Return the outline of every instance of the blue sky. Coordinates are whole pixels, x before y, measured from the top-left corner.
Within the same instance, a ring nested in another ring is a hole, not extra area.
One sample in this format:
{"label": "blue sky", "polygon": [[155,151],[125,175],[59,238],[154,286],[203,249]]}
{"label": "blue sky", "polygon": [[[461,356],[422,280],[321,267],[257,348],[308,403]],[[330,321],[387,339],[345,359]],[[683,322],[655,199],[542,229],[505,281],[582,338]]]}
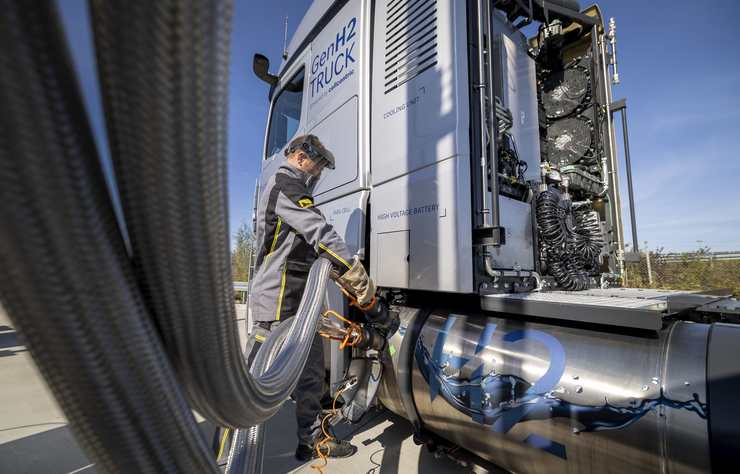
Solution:
{"label": "blue sky", "polygon": [[[681,0],[601,0],[600,4],[606,17],[616,17],[618,31],[618,49],[621,84],[614,89],[615,100],[626,96],[628,103],[629,126],[640,243],[647,240],[650,248],[663,247],[670,250],[690,250],[704,245],[716,250],[740,250],[740,55],[735,46],[740,3],[735,0],[712,0],[704,2]],[[229,116],[229,177],[231,229],[251,220],[252,194],[258,172],[267,110],[267,86],[252,76],[251,63],[255,51],[267,55],[277,69],[282,48],[284,16],[289,16],[289,37],[310,4],[308,0],[237,0],[233,32]],[[81,0],[58,0],[98,143],[105,157],[105,139],[85,2]],[[630,225],[626,209],[627,193],[623,191],[625,224]],[[621,171],[622,184],[627,180]]]}

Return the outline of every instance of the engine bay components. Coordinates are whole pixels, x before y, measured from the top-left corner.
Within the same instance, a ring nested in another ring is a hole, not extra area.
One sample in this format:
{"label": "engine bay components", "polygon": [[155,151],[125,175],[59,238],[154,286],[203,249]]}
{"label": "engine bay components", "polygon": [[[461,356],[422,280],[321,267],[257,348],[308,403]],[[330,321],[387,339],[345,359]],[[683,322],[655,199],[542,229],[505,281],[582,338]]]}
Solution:
{"label": "engine bay components", "polygon": [[[498,206],[494,210],[505,238],[499,239],[487,237],[484,218],[475,230],[477,251],[483,262],[477,287],[480,294],[504,293],[546,288],[581,290],[611,282],[613,278],[603,279],[601,274],[617,275],[615,246],[606,244],[614,200],[609,192],[610,127],[607,123],[606,94],[603,88],[600,52],[596,46],[601,35],[593,24],[555,15],[545,19],[536,36],[527,40],[520,31],[502,20],[503,16],[493,15],[492,54],[486,55],[487,44],[483,42],[483,59],[473,54],[472,59],[495,65],[493,74],[478,74],[476,68],[471,69],[472,80],[491,89],[481,112],[483,124],[493,111],[493,127],[482,132],[483,141],[489,149],[493,141],[493,155],[474,150],[475,155],[482,154],[481,164],[487,162],[488,176],[484,178],[484,196],[477,201],[481,214],[486,215],[487,191]],[[518,220],[509,216],[511,212],[530,215],[530,221]],[[532,266],[520,255],[528,251],[528,245],[534,261]],[[480,166],[476,162],[472,169],[474,176]],[[535,169],[538,164],[541,170],[539,181]],[[513,14],[502,4],[496,7]],[[532,286],[531,272],[537,275]],[[527,211],[513,203],[526,205]],[[471,36],[473,42],[482,40]]]}
{"label": "engine bay components", "polygon": [[580,191],[585,194],[594,195],[598,195],[601,193],[603,186],[602,182],[593,174],[585,171],[583,167],[572,165],[567,165],[560,168],[560,175],[569,179],[570,189],[574,191]]}
{"label": "engine bay components", "polygon": [[608,96],[604,91],[598,51],[594,50],[593,30],[561,25],[560,19],[541,26],[538,36],[532,40],[535,61],[537,66],[540,134],[542,147],[541,160],[541,183],[536,200],[536,223],[542,276],[553,278],[557,287],[567,290],[582,290],[603,284],[602,273],[609,274],[617,273],[615,255],[607,255],[612,249],[607,243],[606,231],[610,224],[607,208],[616,204],[609,193],[607,165],[611,134],[602,98]]}
{"label": "engine bay components", "polygon": [[538,91],[540,103],[542,141],[545,145],[543,159],[554,165],[561,166],[577,164],[587,166],[596,162],[603,152],[599,135],[602,117],[592,94],[593,83],[590,71],[591,55],[585,55],[553,69],[539,67]]}
{"label": "engine bay components", "polygon": [[502,195],[521,201],[525,200],[530,186],[526,183],[525,174],[528,168],[528,163],[520,158],[515,139],[511,132],[513,125],[513,116],[511,110],[507,108],[499,97],[495,97],[495,107],[497,122],[497,140],[498,146],[497,167],[499,191]]}

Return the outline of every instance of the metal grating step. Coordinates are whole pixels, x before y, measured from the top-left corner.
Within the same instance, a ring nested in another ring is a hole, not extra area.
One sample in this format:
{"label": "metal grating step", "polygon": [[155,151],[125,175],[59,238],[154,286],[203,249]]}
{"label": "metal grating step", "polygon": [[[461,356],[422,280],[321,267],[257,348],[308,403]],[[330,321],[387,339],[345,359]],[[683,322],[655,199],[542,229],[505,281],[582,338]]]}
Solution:
{"label": "metal grating step", "polygon": [[[689,293],[685,291],[634,288],[609,288],[607,289],[594,289],[586,290],[577,293],[587,295],[618,298],[630,298],[653,299],[664,299],[668,297],[683,294]],[[565,292],[557,292],[560,293],[567,293]]]}
{"label": "metal grating step", "polygon": [[630,309],[647,309],[659,311],[664,311],[667,307],[667,301],[645,298],[589,295],[581,293],[553,291],[555,292],[545,292],[526,294],[520,294],[502,295],[506,298],[533,301],[549,302],[563,304],[584,305],[602,307],[610,307]]}
{"label": "metal grating step", "polygon": [[686,293],[677,291],[630,289],[615,288],[613,289],[600,289],[577,292],[556,291],[510,294],[498,294],[481,296],[481,305],[484,310],[515,314],[596,324],[658,331],[662,326],[662,318],[668,308],[668,297]]}

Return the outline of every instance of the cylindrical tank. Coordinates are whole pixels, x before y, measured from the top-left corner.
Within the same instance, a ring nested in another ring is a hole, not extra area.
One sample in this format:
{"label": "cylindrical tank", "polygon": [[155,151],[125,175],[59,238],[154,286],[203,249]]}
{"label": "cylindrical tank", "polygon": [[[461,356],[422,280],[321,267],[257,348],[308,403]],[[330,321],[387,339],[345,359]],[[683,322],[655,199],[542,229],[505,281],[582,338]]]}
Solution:
{"label": "cylindrical tank", "polygon": [[415,310],[407,307],[401,311],[401,328],[389,342],[391,350],[379,396],[384,406],[412,421],[416,427],[430,431],[512,472],[533,473],[585,472],[640,473],[690,473],[711,471],[707,391],[707,350],[713,325],[671,321],[657,334],[627,334],[542,324],[518,319]]}

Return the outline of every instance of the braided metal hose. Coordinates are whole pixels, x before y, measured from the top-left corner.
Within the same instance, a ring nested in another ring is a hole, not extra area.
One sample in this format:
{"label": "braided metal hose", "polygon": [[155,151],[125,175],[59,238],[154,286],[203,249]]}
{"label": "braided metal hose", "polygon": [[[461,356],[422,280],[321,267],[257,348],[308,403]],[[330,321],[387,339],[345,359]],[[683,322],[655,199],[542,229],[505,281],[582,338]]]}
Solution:
{"label": "braided metal hose", "polygon": [[228,426],[251,426],[271,416],[294,389],[313,340],[331,264],[319,258],[310,271],[298,313],[287,330],[285,348],[260,378],[248,374],[237,338],[228,254],[225,175],[225,109],[230,3],[128,2],[93,2],[98,57],[113,154],[134,254],[133,263],[125,251],[77,87],[53,2],[0,0],[0,44],[4,48],[0,57],[0,201],[0,297],[70,423],[71,429],[92,461],[102,472],[218,472],[214,462],[175,378],[179,377],[194,405],[209,418]]}
{"label": "braided metal hose", "polygon": [[37,0],[0,0],[0,213],[0,298],[67,419],[77,440],[100,472],[218,472],[167,360],[135,280],[114,215],[53,1]]}
{"label": "braided metal hose", "polygon": [[[263,464],[265,433],[265,427],[263,423],[247,428],[237,429],[233,435],[225,471],[226,474],[250,474],[262,472]],[[255,357],[250,369],[252,374],[256,376],[261,376],[275,360],[285,341],[290,327],[288,324],[281,324],[271,331],[270,336],[261,346]]]}
{"label": "braided metal hose", "polygon": [[[231,2],[223,0],[201,2],[92,0],[94,33],[109,140],[135,265],[146,305],[151,309],[168,354],[195,410],[221,427],[248,427],[263,422],[276,412],[294,389],[307,358],[319,315],[321,297],[302,302],[288,337],[291,342],[262,377],[251,377],[239,344],[235,315],[230,263],[227,210],[226,155],[227,93]],[[323,261],[307,285],[304,295],[323,295],[328,274],[328,262]]]}

